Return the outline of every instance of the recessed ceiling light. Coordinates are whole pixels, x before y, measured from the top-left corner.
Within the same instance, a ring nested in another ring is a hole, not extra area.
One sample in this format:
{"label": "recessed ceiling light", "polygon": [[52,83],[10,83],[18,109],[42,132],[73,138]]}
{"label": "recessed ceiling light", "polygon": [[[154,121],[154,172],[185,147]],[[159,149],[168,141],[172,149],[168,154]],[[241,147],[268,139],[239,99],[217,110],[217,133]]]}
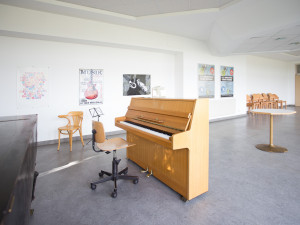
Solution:
{"label": "recessed ceiling light", "polygon": [[262,38],[264,37],[255,36],[250,38],[251,39],[255,39]]}
{"label": "recessed ceiling light", "polygon": [[279,37],[274,39],[277,40],[275,41],[282,40],[286,39],[286,37]]}
{"label": "recessed ceiling light", "polygon": [[289,45],[299,45],[300,43],[300,42],[291,42],[293,43],[289,43]]}

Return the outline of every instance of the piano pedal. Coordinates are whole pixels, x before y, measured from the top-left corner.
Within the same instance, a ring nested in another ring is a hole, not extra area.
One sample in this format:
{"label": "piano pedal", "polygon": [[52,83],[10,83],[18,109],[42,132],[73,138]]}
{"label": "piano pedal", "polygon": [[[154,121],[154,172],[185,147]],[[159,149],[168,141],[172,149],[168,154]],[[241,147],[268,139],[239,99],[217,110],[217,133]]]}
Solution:
{"label": "piano pedal", "polygon": [[147,173],[148,172],[148,168],[147,166],[146,170],[141,170],[142,173]]}
{"label": "piano pedal", "polygon": [[148,179],[152,174],[153,174],[151,169],[150,173],[147,174]]}

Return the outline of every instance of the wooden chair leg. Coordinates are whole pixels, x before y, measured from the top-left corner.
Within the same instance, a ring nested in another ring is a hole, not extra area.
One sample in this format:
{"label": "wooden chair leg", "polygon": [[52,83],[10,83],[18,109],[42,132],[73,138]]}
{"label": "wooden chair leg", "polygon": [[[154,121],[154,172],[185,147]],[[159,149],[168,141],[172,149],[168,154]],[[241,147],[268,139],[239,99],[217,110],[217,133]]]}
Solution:
{"label": "wooden chair leg", "polygon": [[58,146],[57,151],[59,151],[60,145],[60,130],[58,130]]}
{"label": "wooden chair leg", "polygon": [[72,135],[73,135],[72,131],[69,131],[69,141],[70,147],[70,151],[72,151]]}
{"label": "wooden chair leg", "polygon": [[80,136],[83,147],[84,145],[82,133],[82,130],[80,128],[79,130]]}

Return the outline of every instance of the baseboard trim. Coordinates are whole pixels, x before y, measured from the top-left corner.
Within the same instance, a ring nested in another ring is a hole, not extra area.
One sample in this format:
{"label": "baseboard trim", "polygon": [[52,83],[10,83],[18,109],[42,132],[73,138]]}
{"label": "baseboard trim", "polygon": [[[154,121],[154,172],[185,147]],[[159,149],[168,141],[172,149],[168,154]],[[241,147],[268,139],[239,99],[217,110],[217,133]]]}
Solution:
{"label": "baseboard trim", "polygon": [[246,112],[245,114],[242,114],[230,116],[220,118],[212,119],[209,120],[210,123],[217,122],[225,120],[229,120],[238,118],[242,117],[246,117],[247,116]]}
{"label": "baseboard trim", "polygon": [[[41,146],[54,144],[58,144],[58,139],[54,139],[54,140],[43,141],[37,142],[37,146]],[[126,131],[122,130],[118,130],[120,131],[116,131],[106,132],[106,136],[110,136],[122,134],[126,133]],[[93,135],[84,135],[83,138],[86,142],[87,139],[87,141],[91,140],[92,136]],[[61,138],[61,143],[64,143],[69,142],[69,138]],[[80,140],[80,136],[75,136],[77,137],[73,137],[73,141],[78,141]]]}

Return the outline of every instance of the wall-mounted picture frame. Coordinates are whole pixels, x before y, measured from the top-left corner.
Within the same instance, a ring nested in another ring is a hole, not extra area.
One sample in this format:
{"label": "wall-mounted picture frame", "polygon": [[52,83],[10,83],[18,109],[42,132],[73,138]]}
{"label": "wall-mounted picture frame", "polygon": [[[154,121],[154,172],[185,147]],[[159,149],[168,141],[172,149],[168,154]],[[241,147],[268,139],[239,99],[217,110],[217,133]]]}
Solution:
{"label": "wall-mounted picture frame", "polygon": [[225,66],[221,66],[220,68],[221,78],[221,97],[233,97],[234,95],[234,67]]}
{"label": "wall-mounted picture frame", "polygon": [[85,105],[98,104],[103,103],[103,69],[79,69],[79,105]]}
{"label": "wall-mounted picture frame", "polygon": [[198,98],[214,98],[215,94],[215,67],[214,65],[204,64],[198,64]]}
{"label": "wall-mounted picture frame", "polygon": [[18,68],[17,73],[17,107],[20,108],[27,107],[31,108],[44,107],[48,107],[49,101],[49,79],[48,81],[49,67],[41,67],[29,66],[27,67],[22,67]]}
{"label": "wall-mounted picture frame", "polygon": [[151,75],[141,74],[123,74],[123,96],[142,95],[150,95],[151,93]]}

